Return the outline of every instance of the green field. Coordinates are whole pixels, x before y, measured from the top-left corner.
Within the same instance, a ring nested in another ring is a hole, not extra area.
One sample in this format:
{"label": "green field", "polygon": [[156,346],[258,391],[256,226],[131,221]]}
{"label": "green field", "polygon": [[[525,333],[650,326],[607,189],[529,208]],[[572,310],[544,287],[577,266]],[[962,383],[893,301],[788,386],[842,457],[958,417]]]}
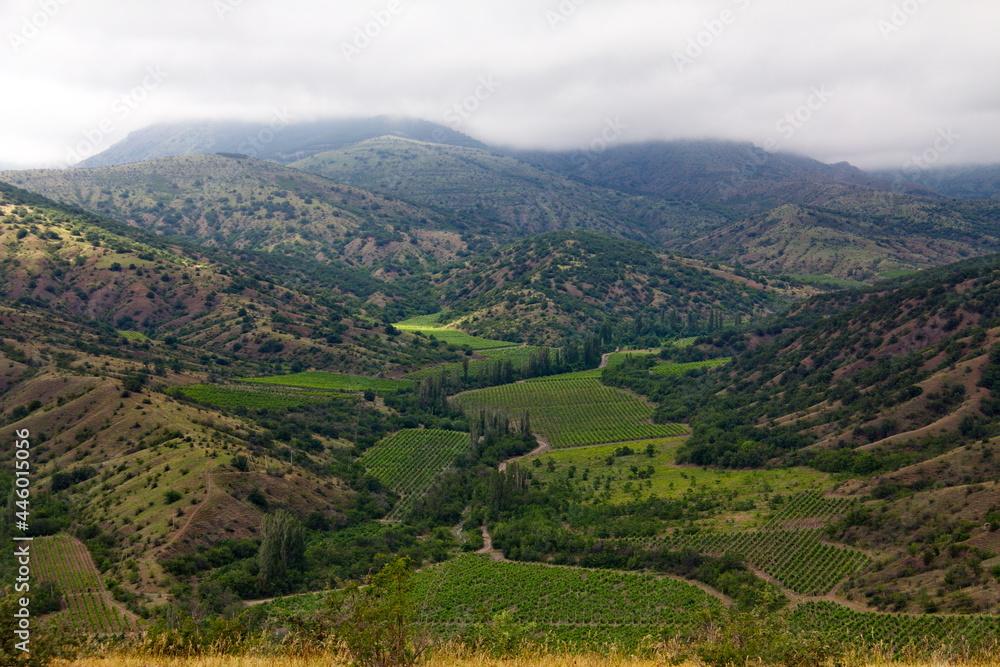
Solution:
{"label": "green field", "polygon": [[281,408],[288,408],[309,403],[323,402],[341,394],[305,390],[275,385],[258,384],[241,386],[225,385],[195,385],[178,388],[176,391],[188,398],[200,402],[227,408],[237,408],[241,407],[262,409]]}
{"label": "green field", "polygon": [[469,414],[482,409],[500,409],[515,417],[525,412],[529,415],[533,431],[541,435],[555,448],[680,435],[687,432],[680,424],[653,424],[650,419],[654,408],[637,396],[627,391],[602,385],[598,379],[558,379],[566,376],[554,376],[543,381],[521,382],[462,393],[454,399],[457,405]]}
{"label": "green field", "polygon": [[149,340],[147,336],[143,333],[136,331],[124,330],[120,330],[117,332],[128,340],[143,341]]}
{"label": "green field", "polygon": [[[524,461],[538,479],[548,482],[565,480],[591,501],[610,502],[626,502],[650,496],[679,499],[690,491],[710,491],[723,499],[731,512],[746,508],[740,518],[745,522],[754,520],[748,509],[765,510],[773,494],[784,496],[825,489],[829,485],[830,475],[805,467],[768,470],[739,470],[677,466],[674,462],[677,449],[683,442],[682,437],[634,442],[625,446],[616,444],[559,450],[533,456]],[[651,444],[654,452],[651,457],[645,452]],[[625,447],[634,453],[625,454]]]}
{"label": "green field", "polygon": [[518,346],[520,344],[476,337],[458,330],[444,327],[437,323],[441,313],[433,315],[418,316],[393,324],[394,327],[403,331],[418,332],[448,344],[475,350]]}
{"label": "green field", "polygon": [[651,372],[657,375],[679,375],[691,370],[712,368],[727,364],[732,358],[726,357],[703,361],[678,363],[669,362],[659,363],[651,369]]}
{"label": "green field", "polygon": [[867,287],[870,285],[864,282],[855,280],[838,278],[828,275],[792,274],[788,276],[805,284],[821,287],[850,288]]}
{"label": "green field", "polygon": [[413,383],[408,380],[395,380],[379,379],[321,371],[306,371],[298,373],[258,378],[247,378],[242,381],[267,384],[280,385],[337,391],[362,391],[366,390],[387,391],[411,387]]}
{"label": "green field", "polygon": [[104,587],[97,570],[86,547],[76,539],[63,534],[46,537],[36,538],[32,544],[34,549],[34,561],[40,578],[56,583],[62,592],[67,608],[52,615],[49,621],[71,633],[92,634],[114,634],[134,632],[138,629],[134,621],[112,604],[110,596]]}
{"label": "green field", "polygon": [[[469,360],[468,365],[469,376],[473,378],[486,371],[489,366],[497,360],[503,360],[510,361],[516,368],[540,348],[533,346],[518,346],[481,349],[476,351],[488,359]],[[453,362],[420,369],[407,374],[406,378],[419,379],[439,375],[443,372],[450,376],[460,376],[464,371],[462,362]]]}
{"label": "green field", "polygon": [[366,451],[359,460],[369,472],[402,497],[388,518],[397,519],[421,497],[439,473],[451,464],[469,445],[469,434],[460,432],[432,429],[404,429],[382,440]]}

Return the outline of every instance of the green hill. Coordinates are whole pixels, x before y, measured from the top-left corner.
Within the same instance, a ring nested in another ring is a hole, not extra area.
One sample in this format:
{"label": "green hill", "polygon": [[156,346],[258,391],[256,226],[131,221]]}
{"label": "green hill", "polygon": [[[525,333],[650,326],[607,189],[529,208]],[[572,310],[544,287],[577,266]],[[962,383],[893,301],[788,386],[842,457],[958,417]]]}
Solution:
{"label": "green hill", "polygon": [[314,155],[291,165],[297,168],[372,191],[386,193],[424,205],[458,211],[473,229],[483,234],[525,235],[563,229],[581,229],[649,240],[671,237],[691,228],[711,227],[725,221],[721,215],[693,204],[679,201],[667,202],[588,185],[489,149],[442,145],[388,136],[361,142],[336,150]]}
{"label": "green hill", "polygon": [[485,337],[528,342],[533,344],[554,343],[565,337],[598,330],[604,321],[641,330],[645,321],[656,346],[660,336],[691,330],[698,333],[725,322],[743,321],[775,312],[790,293],[767,287],[757,281],[693,260],[674,258],[659,253],[650,246],[604,235],[567,231],[540,235],[450,267],[435,276],[435,283],[440,286],[442,303],[448,305],[450,322],[468,332]]}
{"label": "green hill", "polygon": [[158,234],[183,237],[209,246],[270,252],[307,261],[329,263],[340,258],[352,266],[374,268],[375,276],[391,280],[396,274],[412,272],[424,264],[454,259],[458,253],[466,254],[476,241],[453,216],[338,184],[303,172],[243,156],[213,154],[164,158],[121,166],[86,169],[1,172],[0,177],[21,187]]}

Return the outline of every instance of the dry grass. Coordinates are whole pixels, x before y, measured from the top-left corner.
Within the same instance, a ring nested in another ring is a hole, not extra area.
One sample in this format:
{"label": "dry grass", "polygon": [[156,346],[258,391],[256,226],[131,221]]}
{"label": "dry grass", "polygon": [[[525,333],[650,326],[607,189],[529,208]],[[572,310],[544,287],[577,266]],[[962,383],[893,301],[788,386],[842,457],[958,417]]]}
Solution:
{"label": "dry grass", "polygon": [[[349,660],[341,653],[318,653],[305,657],[283,656],[209,656],[185,658],[132,655],[115,655],[99,658],[87,658],[53,663],[58,667],[333,667],[350,665]],[[679,667],[696,667],[696,662],[673,663],[662,657],[641,657],[594,654],[531,654],[509,658],[495,658],[481,654],[459,651],[433,657],[421,664],[428,667],[661,667],[666,664],[675,664]],[[860,667],[1000,667],[1000,658],[977,660],[965,660],[942,658],[937,660],[899,662],[888,660],[847,660],[844,664]]]}

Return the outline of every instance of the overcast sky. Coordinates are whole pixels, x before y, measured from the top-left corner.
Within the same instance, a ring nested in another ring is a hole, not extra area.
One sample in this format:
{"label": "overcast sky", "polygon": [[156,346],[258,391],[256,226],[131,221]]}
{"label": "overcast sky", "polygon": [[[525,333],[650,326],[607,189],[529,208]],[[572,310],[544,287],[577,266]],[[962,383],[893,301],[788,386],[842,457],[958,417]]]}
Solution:
{"label": "overcast sky", "polygon": [[1000,2],[994,0],[401,0],[1,0],[3,122],[0,126],[0,166],[45,166],[63,162],[75,147],[98,153],[134,130],[159,121],[211,118],[236,118],[266,122],[277,113],[297,119],[388,114],[415,116],[447,125],[486,142],[523,147],[578,149],[596,140],[615,142],[709,137],[751,141],[772,150],[799,152],[829,162],[846,160],[864,168],[946,164],[1000,161]]}

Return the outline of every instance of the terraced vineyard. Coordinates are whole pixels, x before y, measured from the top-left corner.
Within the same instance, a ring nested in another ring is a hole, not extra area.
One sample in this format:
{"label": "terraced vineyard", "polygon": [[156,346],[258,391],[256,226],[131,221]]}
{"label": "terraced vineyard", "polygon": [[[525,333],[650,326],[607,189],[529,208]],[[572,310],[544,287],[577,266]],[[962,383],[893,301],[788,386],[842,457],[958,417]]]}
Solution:
{"label": "terraced vineyard", "polygon": [[474,336],[458,330],[441,327],[437,320],[439,315],[419,316],[392,325],[398,329],[410,332],[419,332],[429,337],[432,336],[436,339],[445,343],[475,350],[510,347],[520,347],[517,343],[482,338]]}
{"label": "terraced vineyard", "polygon": [[250,378],[243,380],[249,382],[337,391],[362,391],[366,390],[383,391],[389,391],[412,386],[413,382],[406,380],[393,380],[372,378],[321,371],[306,371],[298,373],[258,378]]}
{"label": "terraced vineyard", "polygon": [[53,615],[50,620],[68,632],[86,634],[116,634],[134,632],[139,629],[134,621],[110,602],[110,597],[102,583],[88,551],[81,542],[67,535],[56,535],[38,538],[33,542],[35,561],[40,578],[55,582],[63,593],[68,608]]}
{"label": "terraced vineyard", "polygon": [[469,445],[469,435],[461,432],[432,429],[405,429],[381,440],[363,454],[359,461],[372,474],[402,497],[387,518],[399,519],[428,488],[436,476],[454,461]]}
{"label": "terraced vineyard", "polygon": [[942,649],[956,651],[960,654],[966,650],[984,647],[991,648],[1000,643],[1000,617],[977,615],[894,614],[857,611],[828,601],[812,601],[797,605],[791,616],[791,621],[802,630],[820,632],[829,641],[862,648],[879,645],[888,656],[900,658],[910,650],[925,652]]}
{"label": "terraced vineyard", "polygon": [[643,540],[644,545],[679,550],[689,548],[704,554],[717,555],[731,553],[766,572],[792,591],[804,595],[817,596],[829,593],[837,583],[870,563],[870,557],[859,551],[822,542],[823,530],[815,524],[819,521],[825,521],[845,512],[853,502],[848,499],[825,499],[815,492],[805,492],[796,497],[760,529],[734,532],[718,531],[705,531],[693,534],[678,534]]}
{"label": "terraced vineyard", "polygon": [[420,603],[422,621],[443,628],[482,621],[506,610],[511,610],[515,619],[522,623],[535,623],[542,627],[576,626],[575,633],[583,638],[590,629],[606,637],[604,629],[611,626],[625,626],[640,637],[646,635],[679,634],[692,631],[699,626],[701,611],[721,609],[721,601],[692,585],[652,574],[551,566],[535,563],[494,561],[483,555],[467,554],[419,572],[415,578],[415,597]]}
{"label": "terraced vineyard", "polygon": [[200,402],[227,408],[245,407],[252,408],[289,408],[308,403],[324,402],[340,394],[311,391],[284,386],[260,384],[254,385],[245,384],[241,385],[195,385],[178,388],[176,391],[188,398]]}
{"label": "terraced vineyard", "polygon": [[460,408],[469,413],[484,409],[502,409],[513,415],[529,413],[533,430],[544,437],[555,448],[673,436],[686,433],[686,428],[678,424],[653,424],[650,420],[653,408],[637,396],[627,391],[602,385],[598,379],[561,379],[566,376],[555,376],[544,380],[510,384],[462,393],[453,399]]}

